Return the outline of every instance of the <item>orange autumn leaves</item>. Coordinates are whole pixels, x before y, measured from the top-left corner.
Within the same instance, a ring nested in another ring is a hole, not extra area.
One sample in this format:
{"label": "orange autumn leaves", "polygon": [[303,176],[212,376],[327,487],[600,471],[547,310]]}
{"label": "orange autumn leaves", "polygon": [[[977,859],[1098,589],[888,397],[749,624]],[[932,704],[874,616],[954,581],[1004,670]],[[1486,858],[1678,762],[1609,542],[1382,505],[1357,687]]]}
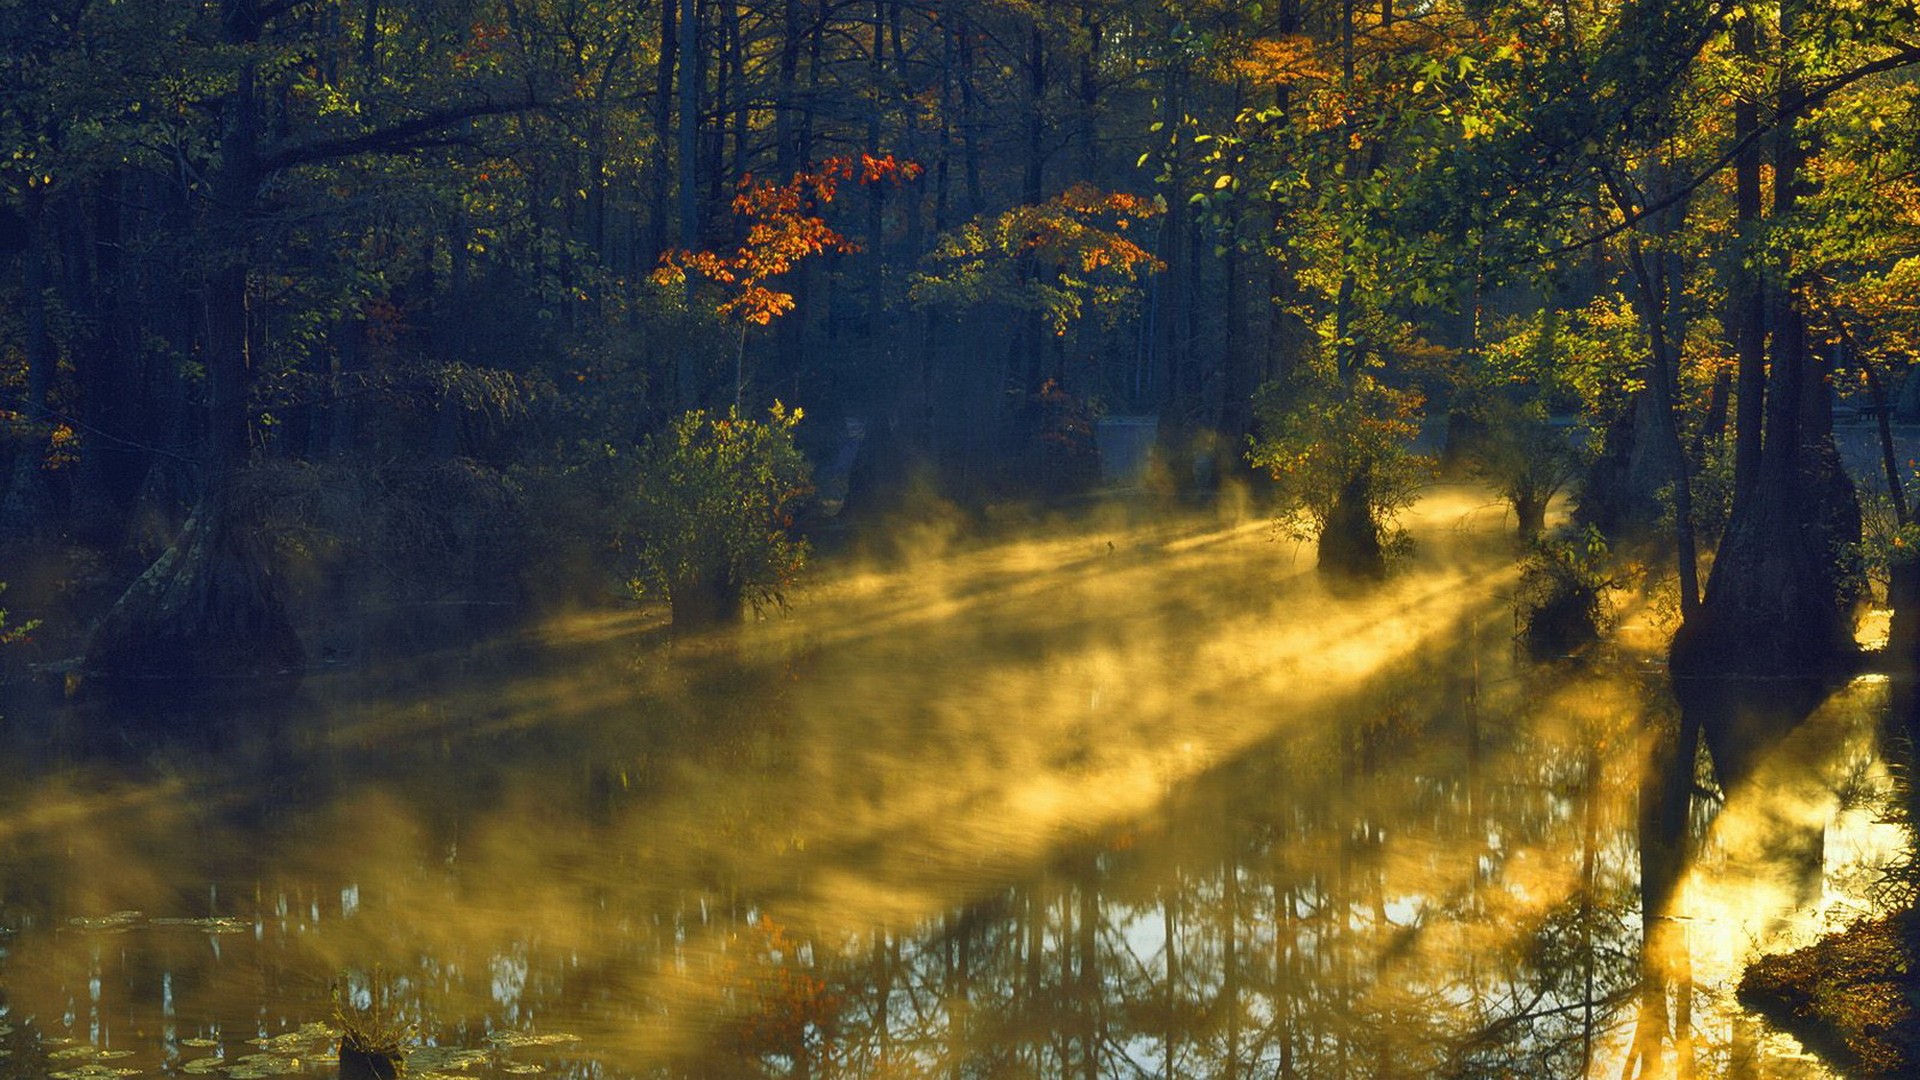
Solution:
{"label": "orange autumn leaves", "polygon": [[796,172],[787,183],[757,182],[745,176],[731,206],[734,214],[749,220],[748,231],[733,253],[681,250],[666,253],[652,278],[657,284],[681,285],[690,271],[725,287],[726,295],[713,309],[721,319],[738,315],[745,323],[765,326],[794,307],[794,295],[768,285],[804,259],[830,252],[852,252],[859,249],[815,211],[833,201],[842,183],[900,183],[915,180],[923,171],[917,163],[897,161],[893,156],[862,155],[830,157],[813,169]]}
{"label": "orange autumn leaves", "polygon": [[[964,225],[941,238],[911,290],[916,303],[942,299],[965,304],[993,300],[1047,312],[1058,334],[1089,306],[1101,309],[1119,306],[1139,272],[1159,269],[1159,260],[1128,234],[1133,224],[1160,212],[1155,201],[1079,182],[1050,199]],[[738,317],[742,326],[765,326],[794,308],[794,296],[774,283],[805,259],[831,252],[852,253],[860,247],[831,226],[819,211],[834,200],[844,184],[909,183],[921,176],[921,166],[890,156],[865,155],[832,157],[780,184],[744,180],[732,204],[733,213],[747,222],[747,231],[732,253],[680,250],[667,253],[652,276],[658,285],[683,285],[690,273],[721,286],[722,294],[711,310],[722,319]]]}

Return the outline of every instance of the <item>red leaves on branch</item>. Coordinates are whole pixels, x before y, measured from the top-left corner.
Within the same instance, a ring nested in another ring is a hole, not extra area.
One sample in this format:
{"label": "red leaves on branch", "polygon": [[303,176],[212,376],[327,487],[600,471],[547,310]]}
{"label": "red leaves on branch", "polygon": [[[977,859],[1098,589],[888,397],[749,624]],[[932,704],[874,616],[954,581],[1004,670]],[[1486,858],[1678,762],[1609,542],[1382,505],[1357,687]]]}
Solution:
{"label": "red leaves on branch", "polygon": [[746,235],[733,254],[679,250],[666,253],[653,276],[661,284],[678,284],[690,270],[727,288],[727,297],[714,307],[715,314],[723,318],[737,314],[746,322],[763,326],[794,308],[793,294],[768,287],[766,282],[788,272],[798,261],[829,252],[852,253],[860,248],[828,224],[816,211],[834,200],[842,183],[906,183],[918,178],[923,169],[916,163],[898,161],[891,155],[877,157],[863,153],[859,157],[837,156],[823,160],[814,169],[797,171],[784,185],[755,181],[751,175],[743,177],[731,207],[734,214],[749,221]]}

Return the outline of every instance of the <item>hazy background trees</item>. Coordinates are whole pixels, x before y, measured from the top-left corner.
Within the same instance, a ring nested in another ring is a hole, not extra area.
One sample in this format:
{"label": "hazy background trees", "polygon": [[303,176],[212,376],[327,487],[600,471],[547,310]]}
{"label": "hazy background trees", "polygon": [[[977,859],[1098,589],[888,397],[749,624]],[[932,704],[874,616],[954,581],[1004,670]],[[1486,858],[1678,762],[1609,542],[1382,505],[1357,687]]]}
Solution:
{"label": "hazy background trees", "polygon": [[[1829,389],[1855,371],[1898,404],[1911,351],[1914,118],[1912,4],[1457,2],[1310,0],[1234,3],[839,0],[491,0],[4,3],[0,172],[0,377],[9,418],[0,527],[24,545],[61,535],[109,555],[88,574],[21,563],[19,603],[83,579],[117,592],[197,518],[211,561],[170,569],[202,601],[210,579],[253,580],[233,601],[251,619],[297,581],[292,562],[365,564],[314,539],[389,506],[386,566],[503,528],[545,530],[582,562],[630,560],[602,506],[624,460],[689,409],[801,407],[800,450],[853,471],[850,505],[900,487],[915,469],[963,499],[1074,492],[1095,480],[1101,417],[1151,417],[1166,488],[1181,492],[1247,476],[1260,387],[1291,387],[1351,445],[1388,435],[1336,479],[1325,520],[1373,525],[1334,562],[1369,571],[1390,542],[1395,486],[1366,479],[1421,429],[1509,491],[1526,530],[1561,479],[1518,469],[1585,446],[1582,512],[1608,532],[1667,535],[1687,610],[1719,627],[1772,618],[1742,596],[1787,598],[1836,627],[1849,585],[1830,554],[1857,531],[1832,442]],[[661,284],[661,257],[771,250],[734,201],[835,160],[888,176],[788,211],[838,239],[762,277],[785,300],[778,319],[740,319],[718,278]],[[217,541],[236,470],[265,462],[300,472],[314,527],[270,550]],[[423,476],[457,465],[535,520],[477,521],[477,502]],[[1267,391],[1266,465],[1309,434]],[[1719,543],[1719,570],[1704,590],[1698,567]]]}

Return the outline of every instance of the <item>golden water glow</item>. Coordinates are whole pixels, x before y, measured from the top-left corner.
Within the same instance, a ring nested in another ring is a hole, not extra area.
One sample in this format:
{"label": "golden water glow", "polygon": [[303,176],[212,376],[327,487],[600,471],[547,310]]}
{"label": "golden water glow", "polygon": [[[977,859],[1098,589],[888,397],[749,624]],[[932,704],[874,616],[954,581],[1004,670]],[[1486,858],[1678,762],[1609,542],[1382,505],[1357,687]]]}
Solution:
{"label": "golden water glow", "polygon": [[[1630,665],[1579,672],[1516,666],[1510,645],[1513,550],[1483,491],[1441,487],[1416,508],[1412,565],[1378,589],[1329,591],[1301,551],[1237,504],[1206,512],[1113,503],[1068,517],[998,520],[980,538],[949,508],[927,502],[879,548],[828,565],[791,597],[791,612],[708,637],[670,639],[658,610],[569,614],[519,639],[311,681],[290,713],[241,726],[216,757],[162,744],[143,756],[0,781],[0,918],[15,931],[0,969],[10,1015],[152,1066],[195,1036],[245,1040],[325,1019],[328,980],[379,965],[401,978],[401,1008],[439,1036],[472,1047],[488,1029],[567,1034],[579,1041],[511,1046],[487,1063],[592,1061],[615,1076],[691,1062],[714,1074],[786,1070],[803,1053],[814,1075],[919,1075],[999,1052],[1044,1075],[1092,1053],[1109,1055],[1112,1075],[1239,1054],[1263,1069],[1284,1052],[1331,1054],[1354,1075],[1375,1075],[1377,1062],[1498,1046],[1511,1053],[1614,1055],[1631,1017],[1615,997],[1588,1011],[1540,1008],[1546,1026],[1517,1041],[1503,1016],[1532,980],[1555,1002],[1583,977],[1600,992],[1631,978],[1637,790],[1655,704]],[[1819,784],[1778,782],[1761,818],[1722,818],[1714,849],[1726,864],[1766,864],[1768,840],[1832,814]],[[1762,909],[1759,887],[1693,878],[1681,904]],[[1693,938],[1696,980],[1728,976],[1704,930]],[[1847,756],[1832,740],[1792,751],[1810,762]]]}

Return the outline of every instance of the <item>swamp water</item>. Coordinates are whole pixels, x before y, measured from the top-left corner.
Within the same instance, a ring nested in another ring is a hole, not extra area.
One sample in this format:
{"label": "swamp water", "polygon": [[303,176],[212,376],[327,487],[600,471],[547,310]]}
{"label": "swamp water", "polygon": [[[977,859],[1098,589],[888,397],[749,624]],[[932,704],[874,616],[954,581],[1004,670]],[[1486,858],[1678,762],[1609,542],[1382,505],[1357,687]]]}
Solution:
{"label": "swamp water", "polygon": [[1382,589],[1336,597],[1263,520],[1140,519],[1117,507],[1001,541],[961,541],[954,523],[927,514],[860,569],[827,569],[786,614],[712,639],[669,641],[654,616],[622,612],[558,620],[531,636],[308,680],[294,701],[272,710],[154,719],[88,707],[0,722],[0,1077],[331,1075],[334,994],[414,1025],[410,1075],[1231,1077],[1620,1076],[1638,1036],[1651,1068],[1780,1078],[1829,1074],[1731,999],[1746,959],[1802,944],[1871,908],[1877,869],[1897,856],[1903,834],[1879,820],[1890,789],[1878,746],[1887,687],[1861,681],[1833,696],[1728,796],[1705,784],[1687,809],[1698,855],[1662,916],[1655,996],[1643,993],[1640,808],[1648,746],[1675,722],[1659,671],[1620,657],[1580,669],[1516,661],[1510,601],[1516,578],[1500,512],[1476,493],[1443,488],[1418,507],[1414,565]]}

